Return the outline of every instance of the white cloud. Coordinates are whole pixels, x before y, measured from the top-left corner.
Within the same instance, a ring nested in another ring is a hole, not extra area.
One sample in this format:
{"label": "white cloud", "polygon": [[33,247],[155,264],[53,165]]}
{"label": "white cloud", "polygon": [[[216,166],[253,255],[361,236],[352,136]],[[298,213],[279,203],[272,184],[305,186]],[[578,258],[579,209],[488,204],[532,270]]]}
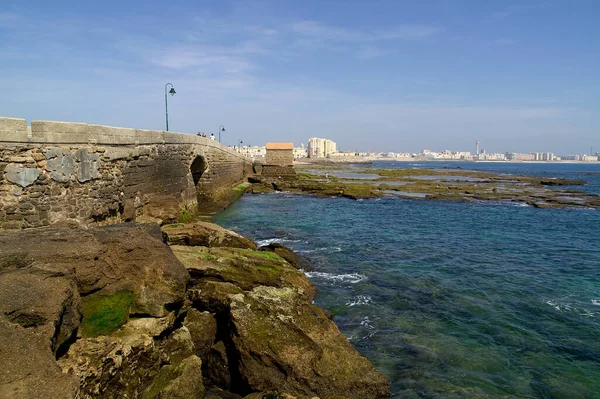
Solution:
{"label": "white cloud", "polygon": [[330,41],[362,43],[382,41],[405,40],[416,40],[428,37],[438,32],[439,28],[429,25],[400,25],[386,29],[381,29],[370,31],[352,30],[333,26],[314,21],[301,21],[290,25],[293,32],[302,36],[315,37],[324,41]]}

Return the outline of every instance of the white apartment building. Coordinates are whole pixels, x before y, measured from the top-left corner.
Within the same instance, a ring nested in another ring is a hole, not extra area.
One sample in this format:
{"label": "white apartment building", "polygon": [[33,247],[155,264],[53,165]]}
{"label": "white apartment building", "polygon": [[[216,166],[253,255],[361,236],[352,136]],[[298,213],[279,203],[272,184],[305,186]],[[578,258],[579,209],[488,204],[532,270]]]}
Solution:
{"label": "white apartment building", "polygon": [[293,152],[294,159],[302,158],[306,158],[308,156],[308,152],[306,148],[302,147],[294,147]]}
{"label": "white apartment building", "polygon": [[308,158],[325,158],[338,151],[337,150],[336,143],[330,139],[318,138],[310,138],[308,142]]}

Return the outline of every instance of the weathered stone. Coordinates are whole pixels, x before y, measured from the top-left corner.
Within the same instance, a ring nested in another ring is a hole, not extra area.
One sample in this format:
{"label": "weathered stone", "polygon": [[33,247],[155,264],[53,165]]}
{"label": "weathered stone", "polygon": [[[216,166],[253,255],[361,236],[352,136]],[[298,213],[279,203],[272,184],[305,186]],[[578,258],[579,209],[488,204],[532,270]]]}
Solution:
{"label": "weathered stone", "polygon": [[162,229],[167,241],[171,245],[184,245],[195,246],[218,247],[230,247],[256,249],[256,245],[250,240],[234,232],[225,229],[215,224],[206,222],[194,222],[196,223],[184,224],[165,225]]}
{"label": "weathered stone", "polygon": [[224,389],[228,390],[232,388],[232,383],[227,352],[227,350],[223,341],[219,341],[211,347],[208,356],[208,364],[205,370],[206,377],[214,384]]}
{"label": "weathered stone", "polygon": [[8,159],[9,162],[14,163],[35,163],[35,161],[33,157],[29,156],[10,156]]}
{"label": "weathered stone", "polygon": [[8,164],[4,171],[6,177],[8,181],[19,185],[22,187],[26,187],[32,185],[40,175],[42,173],[36,168],[31,168],[21,167]]}
{"label": "weathered stone", "polygon": [[293,266],[298,269],[309,271],[313,270],[313,269],[309,262],[305,259],[297,254],[289,248],[279,243],[272,243],[265,246],[258,248],[262,251],[269,251],[275,253],[287,261]]}
{"label": "weathered stone", "polygon": [[53,180],[63,183],[69,182],[74,171],[74,160],[70,151],[58,148],[51,148],[46,151],[45,155],[47,160],[46,170],[50,172]]}
{"label": "weathered stone", "polygon": [[47,398],[70,399],[77,397],[78,389],[78,380],[76,376],[62,373],[55,360],[54,356],[49,348],[49,343],[46,337],[36,334],[33,330],[11,322],[0,316],[0,338],[2,358],[0,369],[0,398],[29,399],[43,399]]}
{"label": "weathered stone", "polygon": [[79,182],[85,182],[94,179],[98,178],[99,156],[96,154],[92,154],[88,153],[87,149],[82,148],[75,151],[75,159],[77,163],[78,168],[77,177]]}
{"label": "weathered stone", "polygon": [[193,281],[200,279],[211,279],[223,282],[229,282],[244,290],[250,290],[261,285],[284,287],[289,287],[310,299],[314,297],[316,291],[314,287],[306,278],[304,274],[293,267],[286,261],[273,253],[245,249],[229,248],[215,248],[176,246],[170,247],[176,256],[184,265],[190,274]]}
{"label": "weathered stone", "polygon": [[183,324],[188,330],[191,336],[192,341],[194,345],[194,353],[201,359],[206,362],[208,352],[214,343],[217,331],[217,323],[213,315],[208,312],[201,312],[195,309],[189,309]]}
{"label": "weathered stone", "polygon": [[74,279],[81,294],[86,295],[93,292],[97,297],[108,297],[122,291],[131,292],[131,303],[126,315],[130,313],[163,316],[167,313],[165,306],[183,301],[188,274],[183,266],[163,243],[159,227],[155,225],[140,225],[131,224],[110,226],[85,230],[79,229],[50,228],[33,231],[26,230],[16,233],[0,232],[0,265],[5,259],[26,254],[29,261],[26,265],[55,273],[68,274]]}
{"label": "weathered stone", "polygon": [[42,268],[31,269],[28,266],[33,260],[28,257],[27,252],[18,251],[0,255],[0,314],[4,315],[11,322],[33,330],[46,341],[48,350],[56,353],[59,349],[73,334],[79,326],[82,313],[81,303],[77,288],[70,276],[47,271]]}
{"label": "weathered stone", "polygon": [[245,296],[231,296],[231,322],[237,334],[232,337],[232,349],[239,360],[236,372],[251,389],[257,391],[268,391],[277,390],[303,397],[317,396],[324,399],[341,397],[352,398],[386,398],[390,397],[389,384],[383,376],[376,371],[369,361],[359,354],[320,309],[307,302],[290,288],[278,288],[261,286],[254,289]]}
{"label": "weathered stone", "polygon": [[210,350],[205,368],[205,376],[215,384],[240,394],[247,394],[258,391],[278,391],[304,398],[317,396],[324,399],[344,398],[389,398],[389,384],[366,359],[356,352],[330,319],[318,308],[311,303],[315,291],[304,275],[274,253],[232,248],[214,248],[173,246],[172,250],[190,271],[192,287],[188,292],[193,306],[218,314],[217,341]]}
{"label": "weathered stone", "polygon": [[[156,379],[154,384],[147,389],[144,394],[144,398],[171,399],[202,399],[204,396],[204,386],[202,381],[201,360],[196,356],[190,356],[182,361],[178,366],[163,366]],[[165,379],[172,378],[164,388],[162,388]]]}

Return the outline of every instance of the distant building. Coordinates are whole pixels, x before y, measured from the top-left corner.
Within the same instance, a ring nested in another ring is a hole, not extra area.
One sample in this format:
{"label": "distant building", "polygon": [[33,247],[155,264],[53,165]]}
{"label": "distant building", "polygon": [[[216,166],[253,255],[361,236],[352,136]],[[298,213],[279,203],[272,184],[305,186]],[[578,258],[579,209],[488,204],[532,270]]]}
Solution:
{"label": "distant building", "polygon": [[294,157],[294,150],[293,143],[266,143],[266,156],[265,163],[269,165],[276,165],[280,166],[293,165]]}
{"label": "distant building", "polygon": [[337,147],[335,142],[329,139],[319,138],[310,138],[308,142],[308,158],[326,158],[337,151]]}
{"label": "distant building", "polygon": [[248,146],[240,148],[240,151],[243,155],[249,158],[255,159],[260,158],[265,158],[266,154],[266,147],[264,146]]}
{"label": "distant building", "polygon": [[308,152],[306,148],[302,147],[294,147],[293,150],[293,155],[294,159],[305,158],[308,156]]}
{"label": "distant building", "polygon": [[266,143],[266,152],[265,163],[259,167],[262,176],[269,179],[280,180],[291,180],[296,179],[296,173],[293,164],[294,160],[293,149],[294,151],[293,143]]}

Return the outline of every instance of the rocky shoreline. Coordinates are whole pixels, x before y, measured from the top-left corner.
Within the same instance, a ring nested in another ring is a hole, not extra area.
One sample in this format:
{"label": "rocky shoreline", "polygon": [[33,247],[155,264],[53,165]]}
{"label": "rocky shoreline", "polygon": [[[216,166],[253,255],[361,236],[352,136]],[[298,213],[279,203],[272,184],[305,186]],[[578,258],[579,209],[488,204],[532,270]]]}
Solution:
{"label": "rocky shoreline", "polygon": [[278,191],[307,194],[323,197],[346,197],[352,199],[367,199],[387,196],[426,200],[453,200],[469,202],[490,201],[508,202],[540,208],[600,208],[600,196],[572,188],[585,185],[586,181],[555,178],[503,174],[454,168],[440,169],[416,168],[376,168],[354,165],[353,167],[319,164],[299,166],[296,179],[272,179],[259,176],[252,179],[253,185],[249,190],[254,193],[264,193]]}
{"label": "rocky shoreline", "polygon": [[312,303],[316,290],[299,268],[308,267],[293,252],[282,246],[258,247],[249,239],[210,223],[198,222],[163,226],[133,223],[87,228],[67,224],[36,229],[0,232],[0,345],[3,361],[0,367],[0,398],[210,398],[214,399],[263,398],[385,398],[390,396],[389,383],[372,365],[353,348],[326,314]]}

